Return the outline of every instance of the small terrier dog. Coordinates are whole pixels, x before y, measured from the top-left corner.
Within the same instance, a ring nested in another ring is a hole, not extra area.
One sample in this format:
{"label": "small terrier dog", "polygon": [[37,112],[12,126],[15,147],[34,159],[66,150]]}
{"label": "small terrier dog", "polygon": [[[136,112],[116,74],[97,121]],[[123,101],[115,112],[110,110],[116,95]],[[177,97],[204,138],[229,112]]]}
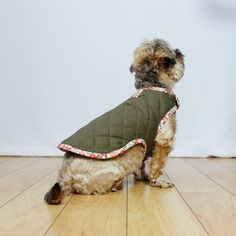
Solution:
{"label": "small terrier dog", "polygon": [[136,180],[140,180],[149,181],[150,185],[165,188],[174,185],[163,178],[163,169],[168,155],[173,147],[174,137],[176,130],[176,122],[175,115],[179,105],[178,100],[172,91],[175,84],[183,77],[184,71],[184,56],[179,49],[172,49],[166,41],[159,39],[145,40],[134,52],[134,60],[130,68],[131,73],[135,73],[135,86],[137,90],[136,94],[114,109],[89,123],[59,145],[60,149],[65,152],[62,166],[59,172],[58,178],[55,184],[45,196],[45,201],[49,204],[59,204],[62,200],[64,196],[70,193],[85,194],[102,194],[122,189],[123,182],[128,175],[133,174]]}

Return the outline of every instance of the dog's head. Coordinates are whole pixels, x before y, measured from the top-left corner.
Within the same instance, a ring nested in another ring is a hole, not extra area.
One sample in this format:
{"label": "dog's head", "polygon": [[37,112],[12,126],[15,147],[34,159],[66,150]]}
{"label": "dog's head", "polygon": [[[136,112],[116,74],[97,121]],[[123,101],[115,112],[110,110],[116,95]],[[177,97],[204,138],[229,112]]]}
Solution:
{"label": "dog's head", "polygon": [[184,56],[179,49],[172,49],[166,41],[159,39],[154,39],[149,41],[147,40],[142,43],[134,52],[134,60],[130,68],[131,73],[135,72],[136,83],[135,81],[135,86],[137,89],[145,87],[162,85],[164,87],[172,89],[175,83],[179,81],[183,77],[184,71]]}

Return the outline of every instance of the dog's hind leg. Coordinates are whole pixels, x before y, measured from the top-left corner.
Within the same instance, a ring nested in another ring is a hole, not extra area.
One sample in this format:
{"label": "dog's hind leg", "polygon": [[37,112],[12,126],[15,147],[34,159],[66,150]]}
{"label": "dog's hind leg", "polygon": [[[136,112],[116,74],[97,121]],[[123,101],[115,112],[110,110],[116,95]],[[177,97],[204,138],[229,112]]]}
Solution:
{"label": "dog's hind leg", "polygon": [[116,191],[124,189],[123,188],[123,183],[124,179],[123,178],[119,180],[114,182],[114,183],[111,189],[112,192],[116,192]]}
{"label": "dog's hind leg", "polygon": [[149,176],[148,175],[145,166],[146,168],[146,164],[147,160],[143,161],[142,165],[134,174],[134,179],[138,181],[147,181],[149,180]]}

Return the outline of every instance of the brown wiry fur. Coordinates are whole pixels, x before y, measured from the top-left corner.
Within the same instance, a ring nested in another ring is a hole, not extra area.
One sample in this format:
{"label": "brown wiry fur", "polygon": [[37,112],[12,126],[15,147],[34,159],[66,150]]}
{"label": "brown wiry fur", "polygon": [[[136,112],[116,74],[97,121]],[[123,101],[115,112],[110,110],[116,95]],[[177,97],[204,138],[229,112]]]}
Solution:
{"label": "brown wiry fur", "polygon": [[[134,146],[124,153],[115,158],[107,160],[99,160],[76,156],[76,154],[66,153],[58,177],[57,182],[44,197],[48,204],[59,204],[65,195],[70,193],[87,194],[102,194],[122,189],[124,179],[131,174],[135,174],[136,180],[149,180],[151,186],[166,187],[171,187],[173,184],[167,181],[163,178],[163,170],[167,156],[173,148],[176,126],[175,115],[172,115],[163,126],[160,132],[154,140],[155,144],[151,159],[146,159],[143,147],[139,145]],[[175,83],[182,78],[184,70],[183,55],[178,49],[173,50],[165,40],[156,39],[149,41],[145,41],[134,51],[134,60],[129,70],[135,74],[135,88],[139,88],[160,86],[165,88],[172,89]]]}

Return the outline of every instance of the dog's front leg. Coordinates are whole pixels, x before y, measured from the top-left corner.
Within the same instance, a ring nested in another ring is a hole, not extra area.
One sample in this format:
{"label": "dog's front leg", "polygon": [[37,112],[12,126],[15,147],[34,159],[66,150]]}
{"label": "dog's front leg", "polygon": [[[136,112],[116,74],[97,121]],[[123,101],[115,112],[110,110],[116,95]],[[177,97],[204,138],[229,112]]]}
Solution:
{"label": "dog's front leg", "polygon": [[167,180],[163,177],[163,169],[168,155],[172,149],[172,147],[170,146],[163,146],[157,143],[156,142],[155,146],[151,160],[150,167],[150,185],[159,187],[164,188],[170,187],[174,185],[169,181]]}
{"label": "dog's front leg", "polygon": [[165,164],[167,158],[173,147],[174,137],[176,127],[175,120],[175,116],[172,116],[165,124],[162,128],[162,132],[156,136],[155,141],[155,145],[153,150],[152,157],[150,163],[150,174],[149,172],[150,180],[150,185],[165,188],[173,186],[173,185],[170,181],[166,180],[163,176],[163,171]]}

